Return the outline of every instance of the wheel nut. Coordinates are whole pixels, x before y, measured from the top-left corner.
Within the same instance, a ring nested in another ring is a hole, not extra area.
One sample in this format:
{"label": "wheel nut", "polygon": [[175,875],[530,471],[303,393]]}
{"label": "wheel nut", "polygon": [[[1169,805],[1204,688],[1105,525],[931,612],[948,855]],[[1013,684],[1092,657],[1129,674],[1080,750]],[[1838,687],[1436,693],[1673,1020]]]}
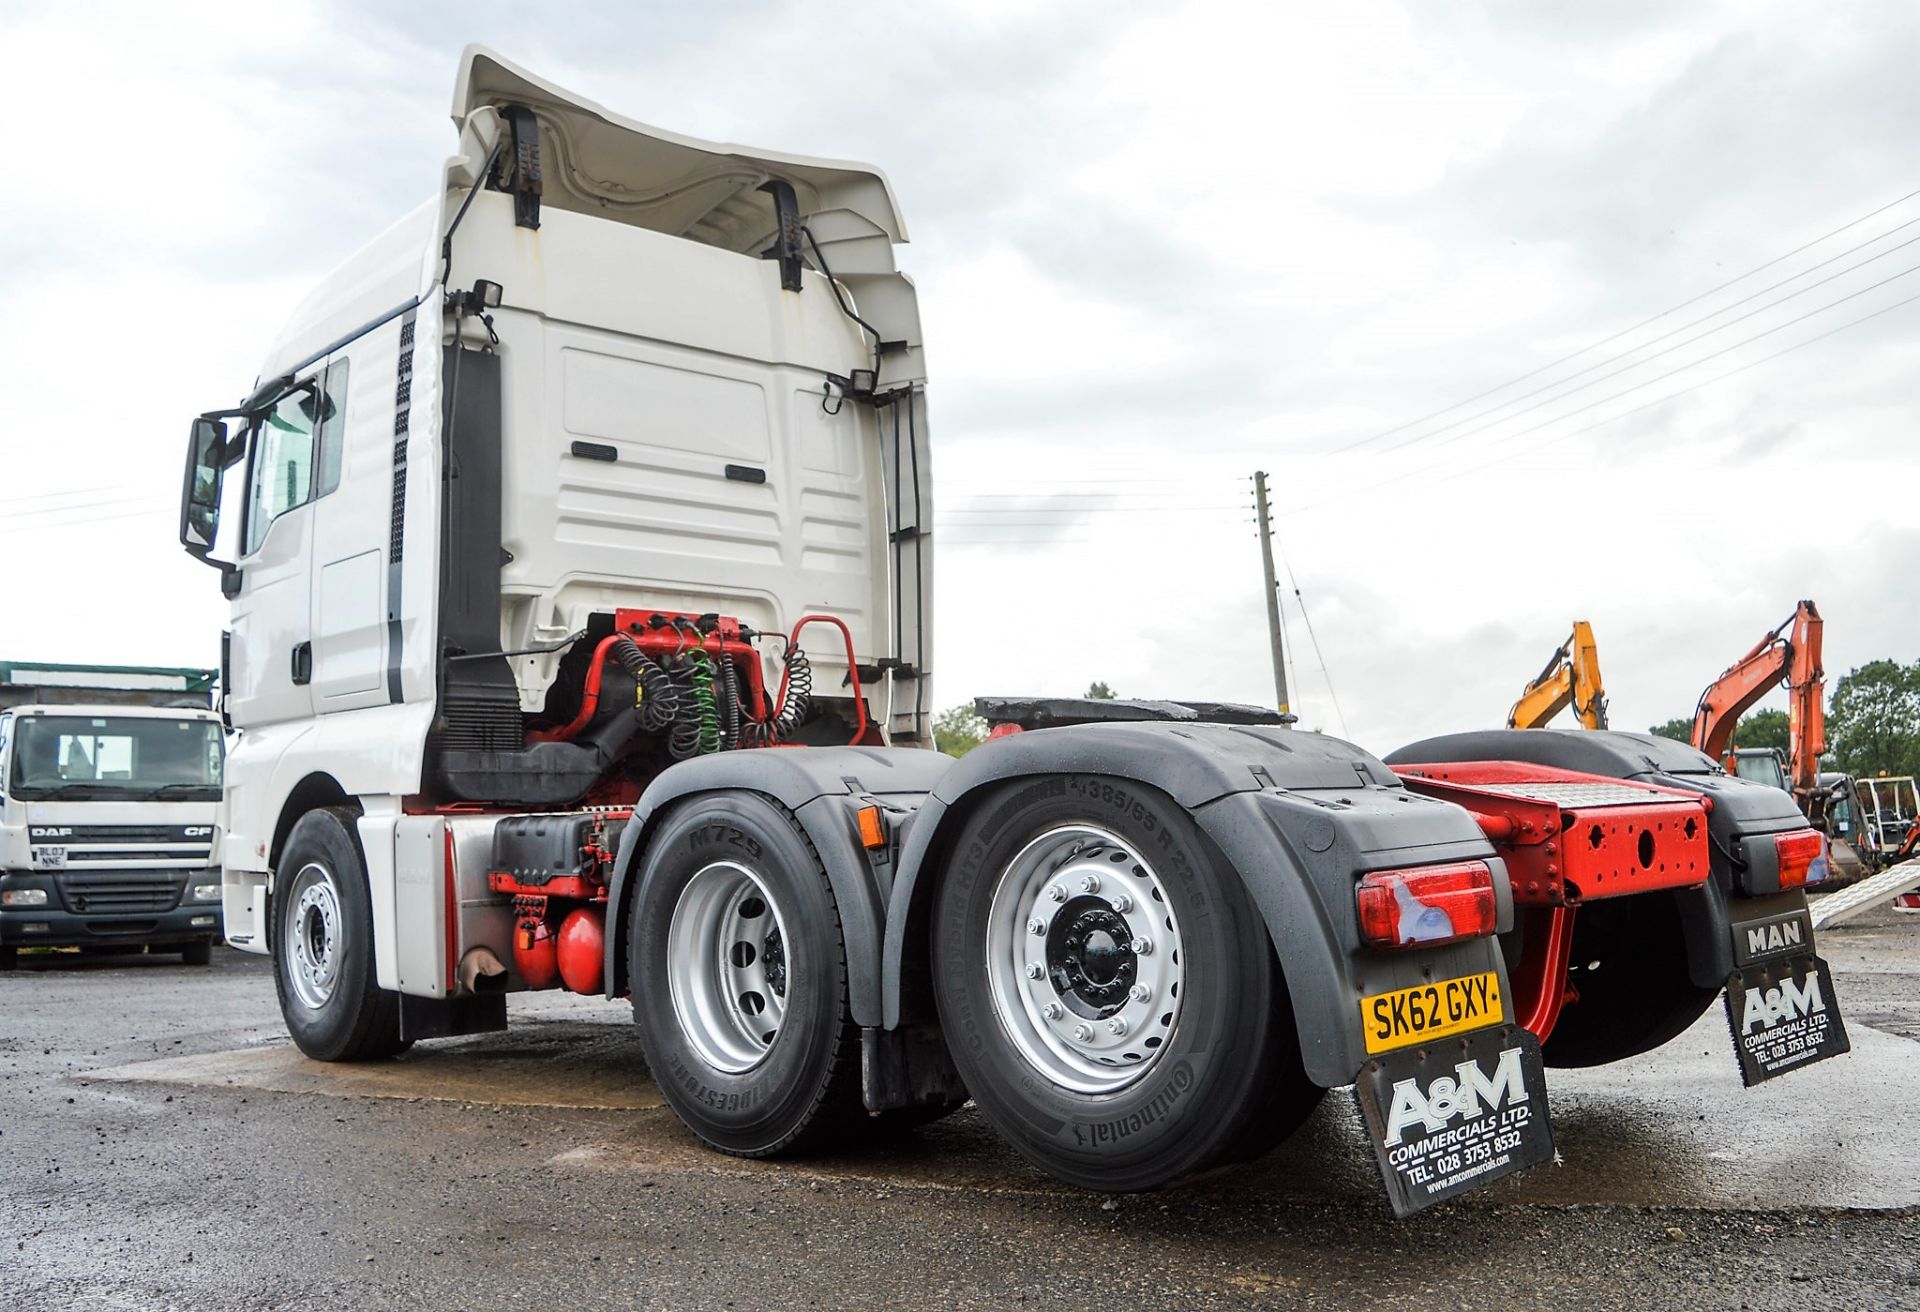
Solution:
{"label": "wheel nut", "polygon": [[1067,900],[1068,892],[1064,886],[1056,883],[1048,887],[1048,896],[1054,903],[1061,903]]}
{"label": "wheel nut", "polygon": [[1063,1009],[1058,1003],[1048,1002],[1041,1008],[1044,1017],[1051,1021],[1058,1021],[1063,1015]]}
{"label": "wheel nut", "polygon": [[1150,1001],[1152,994],[1151,988],[1146,983],[1136,983],[1129,992],[1133,1000],[1143,1003]]}
{"label": "wheel nut", "polygon": [[1117,1037],[1123,1037],[1128,1031],[1128,1027],[1125,1021],[1119,1018],[1115,1018],[1109,1022],[1108,1029],[1111,1034]]}
{"label": "wheel nut", "polygon": [[1091,1040],[1094,1034],[1088,1025],[1081,1024],[1075,1027],[1072,1033],[1075,1040],[1083,1043]]}
{"label": "wheel nut", "polygon": [[1028,928],[1031,933],[1036,936],[1044,936],[1047,931],[1047,926],[1046,922],[1038,918],[1029,919]]}
{"label": "wheel nut", "polygon": [[1089,874],[1080,877],[1079,886],[1082,892],[1089,894],[1097,893],[1101,885],[1097,875]]}
{"label": "wheel nut", "polygon": [[1152,954],[1153,946],[1150,940],[1144,937],[1135,937],[1129,944],[1130,949],[1136,956],[1146,956]]}
{"label": "wheel nut", "polygon": [[1132,910],[1133,902],[1130,896],[1125,893],[1120,893],[1111,898],[1111,905],[1114,911],[1122,915]]}
{"label": "wheel nut", "polygon": [[1034,980],[1038,980],[1044,977],[1045,971],[1043,967],[1038,963],[1031,963],[1026,966],[1025,971],[1027,978]]}

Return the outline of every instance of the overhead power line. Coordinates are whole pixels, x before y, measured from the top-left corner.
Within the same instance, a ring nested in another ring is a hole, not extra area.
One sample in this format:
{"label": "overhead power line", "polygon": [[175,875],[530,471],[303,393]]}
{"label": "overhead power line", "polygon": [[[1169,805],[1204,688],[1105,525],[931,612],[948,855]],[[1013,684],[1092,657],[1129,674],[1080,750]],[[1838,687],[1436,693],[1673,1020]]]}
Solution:
{"label": "overhead power line", "polygon": [[1529,371],[1435,411],[1336,448],[1336,453],[1344,453],[1400,433],[1494,395],[1630,335],[1811,249],[1834,237],[1920,196],[1919,188],[1886,204],[1669,308]]}
{"label": "overhead power line", "polygon": [[[1351,735],[1336,693],[1305,602],[1279,535],[1275,530],[1274,539],[1281,563],[1286,572],[1289,586],[1292,590],[1295,603],[1299,609],[1336,716],[1341,726],[1342,736],[1350,739]],[[1281,609],[1284,624],[1284,604]]]}
{"label": "overhead power line", "polygon": [[[1904,307],[1920,301],[1920,293],[1916,293],[1772,352],[1708,378],[1702,379],[1655,399],[1531,445],[1525,450],[1538,451],[1668,403],[1705,387],[1728,379]],[[1443,461],[1407,470],[1375,482],[1362,491],[1326,499],[1301,508],[1315,510],[1341,503],[1409,479],[1431,475],[1435,484],[1480,472],[1511,460],[1523,452],[1498,456],[1471,466],[1446,469],[1448,462]],[[1604,404],[1603,400],[1581,408],[1587,411]]]}
{"label": "overhead power line", "polygon": [[[1496,446],[1533,433],[1662,381],[1669,379],[1843,304],[1920,271],[1920,263],[1820,306],[1663,373],[1629,386],[1607,396],[1522,429],[1496,437],[1486,445]],[[1816,337],[1801,346],[1821,339]]]}
{"label": "overhead power line", "polygon": [[[1495,427],[1625,373],[1630,372],[1715,335],[1753,317],[1839,279],[1900,250],[1920,242],[1918,235],[1711,328],[1593,379],[1481,425],[1469,428],[1437,443],[1444,446]],[[1385,454],[1438,437],[1449,430],[1510,408],[1522,401],[1559,388],[1598,369],[1623,361],[1655,344],[1723,314],[1832,262],[1828,260],[1638,345],[1489,408],[1422,434],[1414,434],[1382,449]],[[1904,228],[1920,222],[1918,217],[1899,226]],[[1859,245],[1841,255],[1858,252]]]}

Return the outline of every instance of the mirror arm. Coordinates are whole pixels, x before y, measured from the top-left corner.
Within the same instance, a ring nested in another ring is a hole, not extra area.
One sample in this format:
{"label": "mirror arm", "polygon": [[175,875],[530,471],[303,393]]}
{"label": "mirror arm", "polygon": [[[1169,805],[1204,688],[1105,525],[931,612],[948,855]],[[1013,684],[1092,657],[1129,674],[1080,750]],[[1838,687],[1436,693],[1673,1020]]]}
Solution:
{"label": "mirror arm", "polygon": [[204,417],[219,417],[250,416],[262,410],[294,387],[296,379],[294,374],[284,374],[261,382],[238,410],[209,412]]}

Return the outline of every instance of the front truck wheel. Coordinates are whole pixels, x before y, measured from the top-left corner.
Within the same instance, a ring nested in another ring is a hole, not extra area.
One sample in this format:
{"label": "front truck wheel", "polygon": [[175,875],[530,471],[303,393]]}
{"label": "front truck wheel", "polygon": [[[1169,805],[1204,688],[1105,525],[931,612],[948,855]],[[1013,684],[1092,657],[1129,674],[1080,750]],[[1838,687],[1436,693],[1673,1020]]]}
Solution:
{"label": "front truck wheel", "polygon": [[1010,782],[980,803],[963,828],[936,898],[932,947],[936,995],[947,1042],[969,1092],[988,1119],[1026,1157],[1064,1181],[1101,1190],[1146,1190],[1264,1150],[1297,1127],[1320,1099],[1302,1069],[1292,1019],[1265,927],[1237,876],[1182,808],[1159,792],[1111,777],[1067,776]]}
{"label": "front truck wheel", "polygon": [[309,812],[294,825],[276,871],[273,950],[277,991],[287,1028],[302,1053],[319,1061],[351,1061],[391,1056],[408,1046],[400,1037],[398,994],[378,988],[375,975],[371,905],[367,873],[352,812],[339,807]]}
{"label": "front truck wheel", "polygon": [[858,1032],[850,1014],[844,946],[837,907],[821,860],[791,814],[756,793],[703,795],[674,811],[650,841],[632,911],[629,959],[634,1015],[644,1056],[665,1098],[686,1125],[711,1146],[737,1156],[760,1157],[821,1146],[868,1120],[861,1100]]}

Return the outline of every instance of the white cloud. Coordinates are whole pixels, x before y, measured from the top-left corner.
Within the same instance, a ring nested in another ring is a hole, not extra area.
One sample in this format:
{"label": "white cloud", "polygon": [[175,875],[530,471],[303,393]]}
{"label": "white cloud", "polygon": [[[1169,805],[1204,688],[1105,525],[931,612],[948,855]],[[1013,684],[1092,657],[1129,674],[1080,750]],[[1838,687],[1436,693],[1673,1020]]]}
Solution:
{"label": "white cloud", "polygon": [[[1618,724],[1634,728],[1688,712],[1701,686],[1806,595],[1823,605],[1832,674],[1877,656],[1920,657],[1911,510],[1920,409],[1908,380],[1920,305],[1583,434],[1575,431],[1910,293],[1894,287],[1685,375],[1521,435],[1519,431],[1693,357],[1683,354],[1487,431],[1340,456],[1336,449],[1556,359],[1913,189],[1909,144],[1920,20],[1897,4],[1822,15],[1784,4],[1434,7],[1410,3],[914,6],[771,4],[723,10],[681,5],[325,4],[32,6],[0,18],[0,74],[33,116],[32,164],[0,173],[0,389],[11,440],[0,550],[58,563],[12,574],[0,656],[211,662],[222,610],[213,576],[174,549],[171,511],[186,418],[245,390],[278,323],[316,277],[424,194],[452,139],[445,115],[458,47],[478,38],[625,113],[694,134],[877,162],[892,175],[916,240],[901,256],[924,290],[943,511],[938,602],[939,702],[990,692],[1076,692],[1100,678],[1131,694],[1270,697],[1259,569],[1243,480],[1257,466],[1274,473],[1285,543],[1354,737],[1380,751],[1427,733],[1494,723],[1576,616],[1596,622]],[[1310,725],[1339,726],[1297,614],[1298,703]],[[1866,271],[1742,326],[1754,332],[1870,280]],[[1111,502],[1047,499],[1092,478]],[[1852,238],[1920,213],[1912,202]]]}

